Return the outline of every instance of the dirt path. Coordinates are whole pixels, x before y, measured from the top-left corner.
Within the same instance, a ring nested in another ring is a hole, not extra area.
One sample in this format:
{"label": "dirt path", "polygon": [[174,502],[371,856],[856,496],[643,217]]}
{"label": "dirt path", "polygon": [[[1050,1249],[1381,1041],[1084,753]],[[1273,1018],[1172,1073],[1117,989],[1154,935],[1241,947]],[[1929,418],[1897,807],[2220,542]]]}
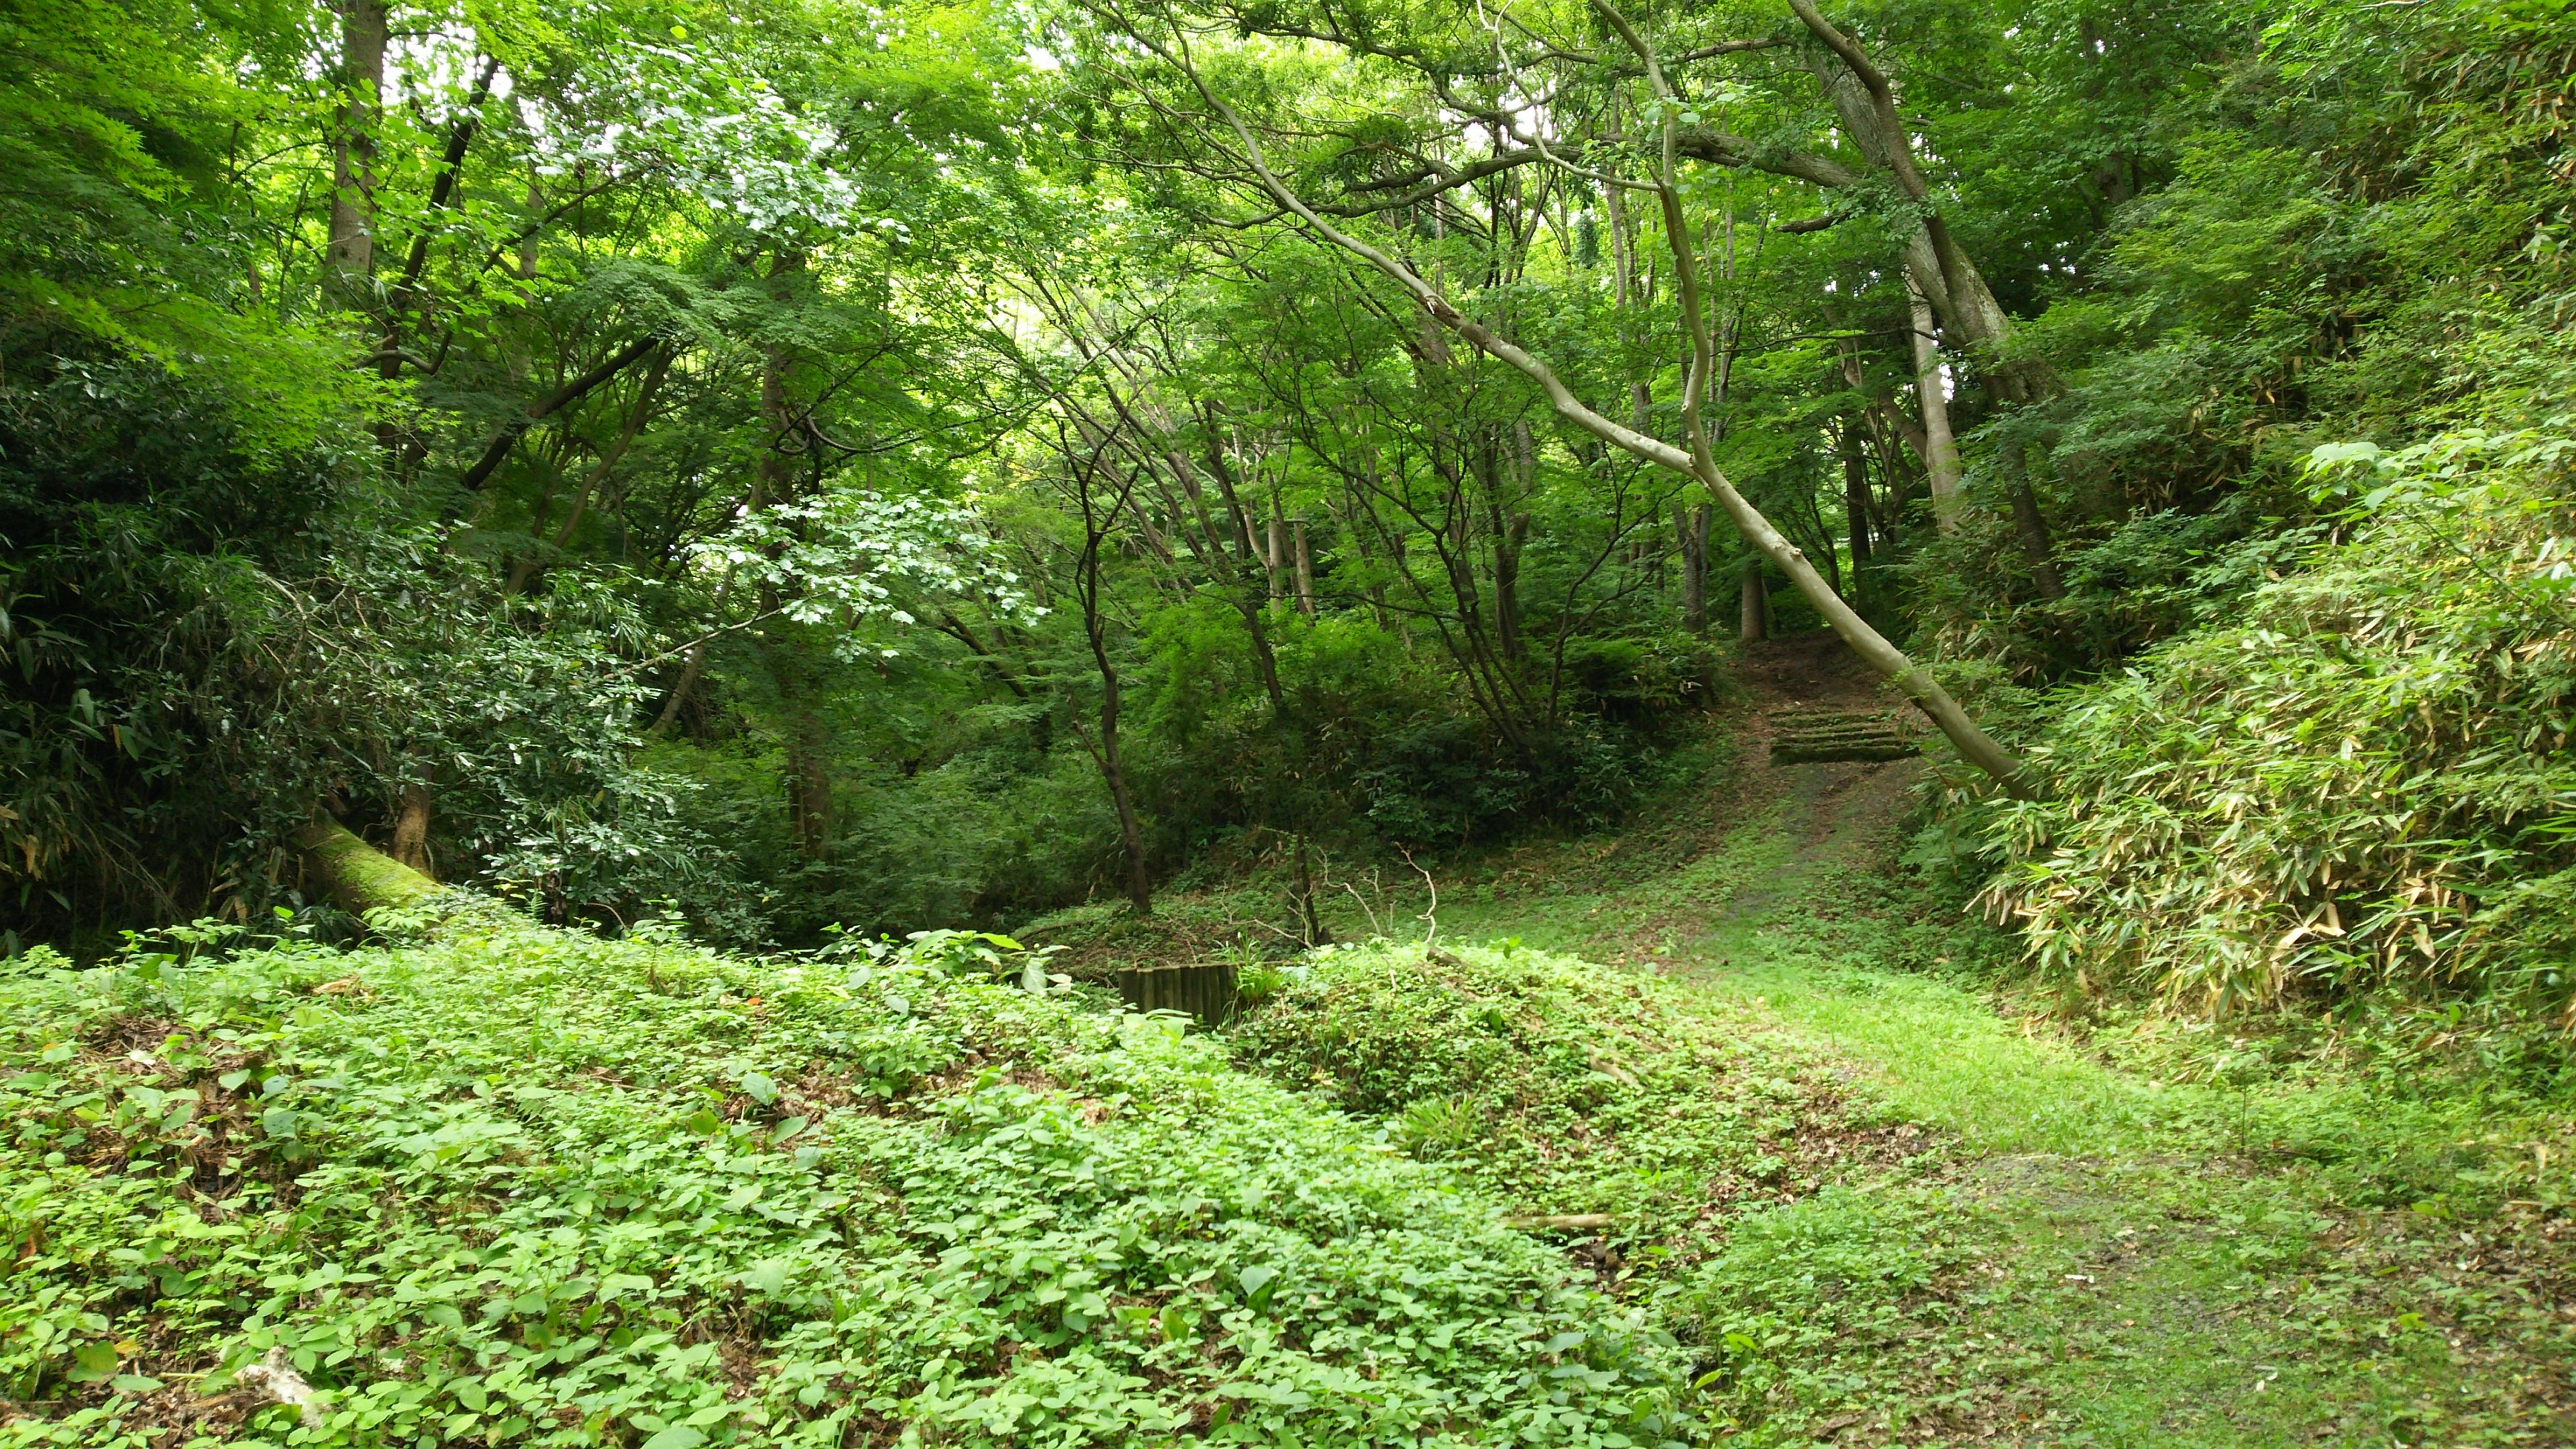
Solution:
{"label": "dirt path", "polygon": [[2282,1446],[2576,1445],[2566,1284],[2502,1242],[2515,1229],[2416,1211],[2379,1158],[2435,1151],[2459,1128],[2432,1106],[2376,1100],[2332,1083],[2283,1080],[2254,1094],[2120,1066],[2041,1019],[2004,1006],[1962,968],[2010,948],[1945,901],[1906,891],[1891,861],[1921,761],[1772,765],[1765,718],[1772,708],[1879,704],[1875,684],[1828,634],[1757,646],[1741,669],[1751,706],[1733,767],[1615,840],[1558,842],[1503,854],[1442,923],[1461,939],[1505,936],[1695,983],[1714,1002],[1752,1006],[1844,1058],[1893,1115],[1931,1127],[1947,1146],[1925,1174],[1782,1211],[1819,1263],[1908,1260],[1935,1266],[1925,1286],[1783,1358],[1768,1443]]}

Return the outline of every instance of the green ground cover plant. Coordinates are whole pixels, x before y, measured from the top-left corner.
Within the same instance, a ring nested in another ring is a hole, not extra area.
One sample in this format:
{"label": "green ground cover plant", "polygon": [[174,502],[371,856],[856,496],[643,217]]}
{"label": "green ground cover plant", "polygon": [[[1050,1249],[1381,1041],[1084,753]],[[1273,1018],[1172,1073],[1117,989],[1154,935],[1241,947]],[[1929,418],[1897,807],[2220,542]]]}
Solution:
{"label": "green ground cover plant", "polygon": [[1920,1133],[1889,1120],[1868,1096],[1855,1093],[1830,1056],[1780,1033],[1755,1010],[1696,1007],[1680,987],[1649,974],[1614,970],[1507,942],[1454,950],[1385,943],[1313,953],[1284,988],[1236,1023],[1229,1033],[1243,1061],[1357,1114],[1388,1122],[1394,1139],[1419,1158],[1456,1162],[1528,1222],[1575,1218],[1594,1231],[1613,1225],[1614,1253],[1594,1255],[1611,1278],[1659,1281],[1704,1257],[1714,1228],[1744,1206],[1795,1200],[1862,1164],[1896,1165]]}
{"label": "green ground cover plant", "polygon": [[295,943],[194,957],[140,948],[87,971],[41,961],[6,978],[5,1234],[18,1248],[0,1318],[0,1369],[15,1407],[0,1442],[139,1447],[201,1437],[252,1443],[844,1444],[928,1436],[954,1443],[1663,1443],[1684,1437],[1682,1358],[1672,1341],[1588,1287],[1446,1168],[1406,1160],[1349,1117],[1230,1067],[1217,1044],[1091,996],[1031,995],[939,937],[903,952],[764,962],[706,952],[649,929],[613,943],[477,905],[427,923],[412,942],[348,952]]}

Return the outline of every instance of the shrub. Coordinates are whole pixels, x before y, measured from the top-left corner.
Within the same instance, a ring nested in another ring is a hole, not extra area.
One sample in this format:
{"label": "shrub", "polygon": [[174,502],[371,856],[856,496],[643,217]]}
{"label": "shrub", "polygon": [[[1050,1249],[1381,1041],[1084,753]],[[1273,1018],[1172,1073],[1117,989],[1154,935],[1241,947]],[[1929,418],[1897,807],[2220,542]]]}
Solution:
{"label": "shrub", "polygon": [[2231,595],[2238,601],[2112,679],[2071,689],[2031,756],[2055,784],[2055,799],[2004,808],[1995,837],[2009,859],[1985,899],[2023,924],[2032,960],[2044,973],[2086,988],[2132,987],[2212,1017],[2381,986],[2420,992],[2496,992],[2554,1009],[2567,1001],[2566,960],[2576,941],[2576,769],[2568,754],[2571,703],[2576,703],[2576,621],[2568,597],[2570,424],[2567,417],[2508,432],[2456,431],[2384,457],[2367,444],[2319,450],[2319,467],[2365,475],[2345,533]]}

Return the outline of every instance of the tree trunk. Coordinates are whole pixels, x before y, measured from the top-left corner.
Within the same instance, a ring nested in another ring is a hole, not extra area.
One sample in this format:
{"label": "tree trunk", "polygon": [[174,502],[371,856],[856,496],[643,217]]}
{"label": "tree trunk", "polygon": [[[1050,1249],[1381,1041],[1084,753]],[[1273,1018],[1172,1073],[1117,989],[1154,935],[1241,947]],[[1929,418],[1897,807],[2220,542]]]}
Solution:
{"label": "tree trunk", "polygon": [[[811,862],[826,857],[833,842],[834,808],[828,762],[830,733],[813,692],[808,657],[788,639],[772,637],[764,650],[783,717],[785,772],[791,828],[800,857]],[[752,512],[786,501],[794,486],[791,463],[781,446],[795,422],[788,395],[793,360],[784,344],[772,343],[764,349],[759,405],[763,427],[771,442],[758,459]],[[771,300],[784,305],[794,294],[793,274],[803,269],[802,254],[788,250],[777,257],[769,274]],[[764,584],[760,603],[764,612],[775,613],[780,606],[774,586]]]}
{"label": "tree trunk", "polygon": [[1494,604],[1497,649],[1501,658],[1507,661],[1519,661],[1524,655],[1519,584],[1519,567],[1531,518],[1526,513],[1514,515],[1498,534],[1493,544]]}
{"label": "tree trunk", "polygon": [[1746,642],[1757,642],[1768,638],[1770,615],[1767,585],[1763,575],[1761,558],[1755,556],[1747,559],[1742,568],[1740,583],[1739,638]]}
{"label": "tree trunk", "polygon": [[[2053,561],[2053,551],[2046,525],[2026,472],[2019,472],[2012,482],[2011,503],[2016,530],[2036,586],[2044,599],[2055,600],[2065,597],[2065,590]],[[2020,452],[2020,445],[2008,442],[2005,447]]]}
{"label": "tree trunk", "polygon": [[341,79],[343,97],[334,119],[333,149],[334,177],[330,206],[327,257],[339,298],[347,306],[369,302],[373,263],[376,134],[383,88],[388,25],[386,0],[341,0],[342,36]]}
{"label": "tree trunk", "polygon": [[1295,577],[1299,608],[1310,619],[1317,615],[1313,566],[1306,522],[1301,519],[1292,524]]}
{"label": "tree trunk", "polygon": [[1960,513],[1963,467],[1949,421],[1942,365],[1934,337],[1931,309],[1920,288],[1909,282],[1913,356],[1919,408],[1923,427],[1923,460],[1929,482],[1936,524],[1943,533],[1955,531]]}
{"label": "tree trunk", "polygon": [[1704,503],[1686,510],[1676,505],[1673,516],[1680,558],[1682,617],[1684,629],[1694,635],[1705,635],[1708,625],[1706,587],[1707,567],[1707,549],[1712,510]]}
{"label": "tree trunk", "polygon": [[425,784],[415,783],[406,786],[401,794],[388,853],[396,861],[434,882],[436,875],[428,847],[428,835],[432,814],[433,795]]}
{"label": "tree trunk", "polygon": [[1871,494],[1858,419],[1847,416],[1843,424],[1840,451],[1846,491],[1847,530],[1855,596],[1859,590],[1860,566],[1869,561],[1872,551],[1870,518]]}
{"label": "tree trunk", "polygon": [[1267,525],[1264,564],[1267,573],[1268,595],[1271,602],[1275,603],[1285,599],[1287,587],[1285,573],[1287,549],[1285,538],[1285,522],[1275,487],[1272,496],[1273,510]]}
{"label": "tree trunk", "polygon": [[[1262,580],[1256,566],[1255,551],[1250,525],[1235,488],[1211,412],[1203,409],[1201,415],[1210,467],[1228,511],[1241,556],[1235,602],[1252,642],[1256,668],[1276,717],[1284,708],[1284,692],[1262,614]],[[1216,544],[1214,527],[1206,512],[1203,495],[1185,455],[1175,448],[1166,454],[1198,512],[1203,532],[1207,533],[1219,562],[1229,556],[1225,547]]]}
{"label": "tree trunk", "polygon": [[1095,573],[1090,587],[1084,591],[1087,636],[1103,688],[1098,718],[1100,738],[1094,754],[1112,798],[1118,820],[1126,870],[1127,895],[1137,916],[1152,915],[1151,885],[1141,826],[1124,766],[1120,730],[1122,707],[1121,680],[1106,647],[1105,626],[1098,605],[1097,546],[1095,541],[1087,567]]}
{"label": "tree trunk", "polygon": [[336,820],[321,815],[295,835],[308,876],[321,886],[324,895],[343,910],[362,917],[372,909],[405,907],[440,889],[437,883],[420,872],[374,849]]}
{"label": "tree trunk", "polygon": [[662,708],[647,732],[648,736],[659,736],[667,732],[677,719],[689,696],[695,689],[703,670],[706,644],[701,640],[690,646],[686,652],[681,672]]}

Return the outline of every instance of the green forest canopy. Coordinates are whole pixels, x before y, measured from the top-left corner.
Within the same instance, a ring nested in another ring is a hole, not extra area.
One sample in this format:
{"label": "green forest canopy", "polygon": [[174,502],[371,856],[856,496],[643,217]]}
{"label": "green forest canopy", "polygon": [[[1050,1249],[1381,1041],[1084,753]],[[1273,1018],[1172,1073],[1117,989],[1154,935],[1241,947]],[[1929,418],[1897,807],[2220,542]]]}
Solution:
{"label": "green forest canopy", "polygon": [[340,821],[418,870],[600,926],[676,909],[709,939],[751,945],[1007,921],[1263,859],[1442,848],[1612,819],[1647,797],[1744,636],[1830,625],[1952,738],[1941,819],[2044,971],[2213,1013],[2380,985],[2496,991],[2554,1013],[2576,914],[2568,761],[2569,29],[2556,0],[2381,5],[1788,3],[1676,7],[1293,4],[293,6],[20,0],[0,16],[0,678],[0,870],[13,947],[318,900],[309,832]]}

